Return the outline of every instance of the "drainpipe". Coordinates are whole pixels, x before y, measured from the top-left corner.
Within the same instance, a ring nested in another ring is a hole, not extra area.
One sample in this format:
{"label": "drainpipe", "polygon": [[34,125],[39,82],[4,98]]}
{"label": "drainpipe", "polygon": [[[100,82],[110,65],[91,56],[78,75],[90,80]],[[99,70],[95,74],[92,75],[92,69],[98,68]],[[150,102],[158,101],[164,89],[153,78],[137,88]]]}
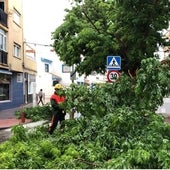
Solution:
{"label": "drainpipe", "polygon": [[23,69],[23,79],[24,87],[23,85],[24,90],[23,88],[24,92],[25,96],[24,94],[24,101],[26,105],[28,103],[27,92],[27,88],[26,90],[27,84],[26,86],[27,80],[26,82],[27,76],[25,79],[25,41],[23,41],[23,65],[22,63]]}

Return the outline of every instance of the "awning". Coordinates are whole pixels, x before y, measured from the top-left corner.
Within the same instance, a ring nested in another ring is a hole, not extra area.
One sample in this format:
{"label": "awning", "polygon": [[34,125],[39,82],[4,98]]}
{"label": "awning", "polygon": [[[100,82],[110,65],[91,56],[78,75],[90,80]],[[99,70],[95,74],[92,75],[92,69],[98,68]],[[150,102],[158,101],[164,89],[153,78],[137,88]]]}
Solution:
{"label": "awning", "polygon": [[12,72],[8,71],[9,70],[0,69],[0,73],[3,74],[13,75],[12,74]]}
{"label": "awning", "polygon": [[54,81],[59,81],[63,79],[57,76],[53,76],[52,79]]}
{"label": "awning", "polygon": [[49,73],[52,75],[52,80],[55,81],[61,81],[63,79],[61,77],[53,73]]}
{"label": "awning", "polygon": [[46,63],[51,64],[52,62],[53,61],[45,58],[41,58],[41,61]]}

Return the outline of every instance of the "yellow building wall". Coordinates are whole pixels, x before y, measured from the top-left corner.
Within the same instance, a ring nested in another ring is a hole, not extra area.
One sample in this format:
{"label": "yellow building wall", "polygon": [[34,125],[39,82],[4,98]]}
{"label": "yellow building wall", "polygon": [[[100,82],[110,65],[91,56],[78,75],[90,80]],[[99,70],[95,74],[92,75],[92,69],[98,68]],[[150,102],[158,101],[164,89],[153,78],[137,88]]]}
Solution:
{"label": "yellow building wall", "polygon": [[29,72],[27,73],[33,74],[37,72],[37,68],[36,55],[35,49],[30,46],[25,42],[24,45],[24,57],[23,62],[24,72]]}
{"label": "yellow building wall", "polygon": [[37,63],[35,62],[36,61],[31,58],[27,56],[24,57],[24,62],[23,67],[24,65],[24,71],[27,72],[31,74],[33,74],[37,72]]}
{"label": "yellow building wall", "polygon": [[[14,71],[23,72],[23,19],[22,4],[22,0],[8,0],[8,62],[10,70]],[[14,43],[15,43],[20,46],[20,57],[15,57],[14,54]],[[19,24],[17,24],[14,20],[14,19],[16,12],[19,14]]]}

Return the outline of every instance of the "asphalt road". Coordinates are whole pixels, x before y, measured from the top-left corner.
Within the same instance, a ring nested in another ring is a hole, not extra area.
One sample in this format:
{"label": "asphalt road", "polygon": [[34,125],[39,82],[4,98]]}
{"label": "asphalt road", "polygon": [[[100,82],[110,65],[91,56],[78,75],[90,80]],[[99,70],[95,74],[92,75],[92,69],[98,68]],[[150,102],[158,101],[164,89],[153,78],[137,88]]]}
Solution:
{"label": "asphalt road", "polygon": [[2,129],[4,130],[0,130],[0,143],[2,143],[10,138],[11,134],[11,131],[8,129]]}

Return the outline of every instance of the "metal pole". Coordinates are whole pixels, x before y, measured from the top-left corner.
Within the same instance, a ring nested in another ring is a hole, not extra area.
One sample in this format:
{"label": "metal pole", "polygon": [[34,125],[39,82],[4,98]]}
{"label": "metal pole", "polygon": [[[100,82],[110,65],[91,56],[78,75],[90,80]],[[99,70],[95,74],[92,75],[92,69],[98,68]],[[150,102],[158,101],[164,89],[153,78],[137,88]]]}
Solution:
{"label": "metal pole", "polygon": [[36,105],[36,83],[34,82],[32,82],[33,86],[33,107],[37,106]]}

